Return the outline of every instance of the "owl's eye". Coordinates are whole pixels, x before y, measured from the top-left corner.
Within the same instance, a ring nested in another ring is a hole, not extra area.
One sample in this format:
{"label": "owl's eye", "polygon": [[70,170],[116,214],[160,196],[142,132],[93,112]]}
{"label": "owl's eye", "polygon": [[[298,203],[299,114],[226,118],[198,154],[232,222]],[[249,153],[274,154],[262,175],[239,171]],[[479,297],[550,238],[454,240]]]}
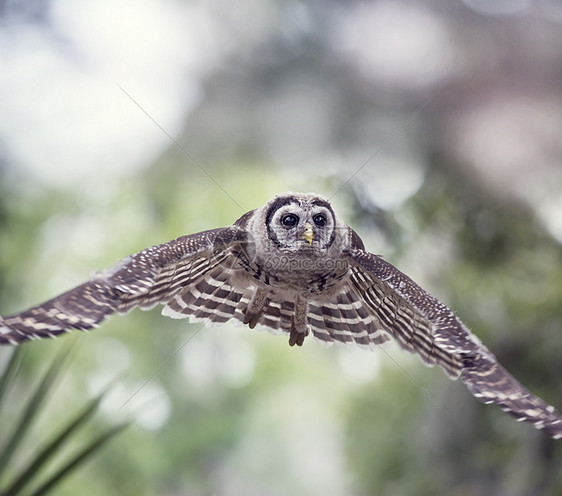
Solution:
{"label": "owl's eye", "polygon": [[284,216],[283,216],[281,220],[281,223],[286,227],[292,227],[296,226],[299,220],[298,216],[297,216],[293,214],[288,214]]}
{"label": "owl's eye", "polygon": [[321,227],[325,225],[326,223],[326,216],[323,214],[318,214],[313,217],[313,220],[316,225],[316,226]]}

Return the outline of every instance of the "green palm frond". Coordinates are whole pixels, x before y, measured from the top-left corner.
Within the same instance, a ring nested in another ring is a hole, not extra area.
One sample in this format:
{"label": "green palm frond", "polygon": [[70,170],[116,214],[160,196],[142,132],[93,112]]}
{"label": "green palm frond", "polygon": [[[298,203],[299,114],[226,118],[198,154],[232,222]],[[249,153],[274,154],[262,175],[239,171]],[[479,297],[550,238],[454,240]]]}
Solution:
{"label": "green palm frond", "polygon": [[[36,496],[48,494],[59,483],[95,454],[103,445],[126,427],[129,423],[123,423],[110,428],[98,435],[67,460],[50,476],[41,478],[39,473],[47,466],[51,466],[64,447],[75,438],[79,430],[85,426],[96,412],[106,391],[90,401],[69,421],[40,449],[30,456],[24,467],[14,470],[10,465],[16,456],[20,457],[21,446],[27,434],[38,421],[45,399],[49,397],[55,383],[64,367],[69,350],[59,353],[42,377],[38,385],[26,401],[19,418],[12,427],[2,413],[2,407],[12,387],[22,360],[22,347],[18,347],[12,354],[8,363],[0,376],[0,415],[3,432],[10,432],[4,445],[0,446],[0,496],[18,496],[32,484],[36,487],[26,494]],[[10,481],[5,481],[8,471],[11,475]]]}

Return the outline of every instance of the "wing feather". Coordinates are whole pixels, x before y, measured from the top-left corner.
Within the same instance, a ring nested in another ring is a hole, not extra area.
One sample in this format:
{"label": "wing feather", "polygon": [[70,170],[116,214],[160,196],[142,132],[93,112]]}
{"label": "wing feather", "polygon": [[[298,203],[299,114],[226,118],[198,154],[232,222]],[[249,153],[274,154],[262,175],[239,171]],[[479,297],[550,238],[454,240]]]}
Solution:
{"label": "wing feather", "polygon": [[247,290],[237,288],[232,285],[230,270],[226,268],[220,263],[213,261],[205,271],[201,272],[178,292],[169,299],[162,311],[163,315],[175,318],[189,318],[191,322],[222,323],[234,318],[242,321],[243,316],[238,307]]}
{"label": "wing feather", "polygon": [[210,269],[221,264],[227,266],[234,261],[227,257],[233,257],[231,247],[247,240],[245,231],[238,227],[221,228],[181,237],[166,243],[148,248],[124,259],[108,270],[97,273],[88,281],[44,303],[17,314],[0,318],[0,344],[14,344],[30,339],[58,336],[73,329],[86,330],[94,328],[115,312],[125,313],[135,306],[146,309],[167,301]]}
{"label": "wing feather", "polygon": [[389,340],[390,336],[385,332],[379,320],[365,309],[365,306],[352,286],[344,285],[330,302],[319,302],[314,300],[310,301],[308,311],[308,319],[313,335],[320,340],[327,343],[331,343],[335,341],[345,343],[355,343],[361,346],[370,348],[374,345],[383,343]]}
{"label": "wing feather", "polygon": [[484,403],[495,404],[519,420],[530,422],[554,438],[562,438],[562,418],[556,410],[526,389],[498,363],[497,359],[449,308],[425,291],[408,277],[379,256],[358,249],[351,251],[352,269],[351,284],[355,285],[365,304],[380,320],[388,331],[404,349],[419,355],[427,365],[439,364],[453,379],[460,377],[474,396]]}

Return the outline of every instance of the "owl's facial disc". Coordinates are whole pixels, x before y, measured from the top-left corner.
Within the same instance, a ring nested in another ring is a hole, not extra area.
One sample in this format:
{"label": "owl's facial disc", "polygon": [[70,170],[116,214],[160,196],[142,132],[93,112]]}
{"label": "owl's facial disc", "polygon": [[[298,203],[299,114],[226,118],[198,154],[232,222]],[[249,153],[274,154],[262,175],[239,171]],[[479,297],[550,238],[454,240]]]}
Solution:
{"label": "owl's facial disc", "polygon": [[335,218],[330,206],[327,202],[317,199],[310,202],[305,202],[290,198],[281,198],[277,203],[272,205],[266,217],[267,228],[270,238],[279,249],[291,251],[303,251],[307,252],[326,249],[330,246],[334,239]]}

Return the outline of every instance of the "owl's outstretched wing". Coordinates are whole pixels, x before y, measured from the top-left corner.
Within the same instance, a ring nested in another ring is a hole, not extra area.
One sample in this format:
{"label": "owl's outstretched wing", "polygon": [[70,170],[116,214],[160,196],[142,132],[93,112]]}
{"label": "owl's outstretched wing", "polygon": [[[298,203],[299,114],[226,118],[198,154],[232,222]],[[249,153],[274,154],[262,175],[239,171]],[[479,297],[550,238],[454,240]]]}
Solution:
{"label": "owl's outstretched wing", "polygon": [[562,438],[562,417],[554,408],[527,390],[499,364],[496,358],[448,307],[429,294],[408,277],[382,258],[359,249],[352,249],[350,255],[352,265],[349,285],[359,296],[368,311],[393,338],[405,349],[420,356],[427,365],[441,365],[452,379],[460,377],[474,396],[486,404],[495,404],[520,421],[530,422],[557,440]]}
{"label": "owl's outstretched wing", "polygon": [[0,344],[16,344],[25,340],[56,336],[74,329],[87,330],[96,327],[114,312],[124,313],[136,306],[147,310],[159,303],[169,302],[176,295],[219,266],[224,270],[231,266],[235,259],[233,248],[248,240],[244,229],[235,226],[206,231],[181,237],[166,243],[148,248],[117,263],[111,269],[97,273],[88,281],[44,303],[20,313],[0,318]]}

